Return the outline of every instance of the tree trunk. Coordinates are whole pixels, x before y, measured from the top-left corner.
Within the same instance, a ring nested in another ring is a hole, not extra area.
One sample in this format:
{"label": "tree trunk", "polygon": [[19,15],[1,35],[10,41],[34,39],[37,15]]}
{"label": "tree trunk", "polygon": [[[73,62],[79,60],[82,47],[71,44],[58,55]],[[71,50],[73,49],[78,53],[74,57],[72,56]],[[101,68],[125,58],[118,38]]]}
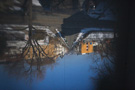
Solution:
{"label": "tree trunk", "polygon": [[29,39],[31,39],[32,34],[31,36],[32,32],[32,0],[29,0],[29,27],[28,25],[29,29]]}

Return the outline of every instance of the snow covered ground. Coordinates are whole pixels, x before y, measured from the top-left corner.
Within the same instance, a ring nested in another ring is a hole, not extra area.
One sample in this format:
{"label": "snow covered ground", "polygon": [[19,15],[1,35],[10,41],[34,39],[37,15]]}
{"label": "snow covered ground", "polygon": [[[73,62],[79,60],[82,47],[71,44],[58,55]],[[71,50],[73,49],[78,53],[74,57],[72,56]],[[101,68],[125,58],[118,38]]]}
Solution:
{"label": "snow covered ground", "polygon": [[26,45],[26,41],[7,41],[7,47],[11,47],[22,48]]}
{"label": "snow covered ground", "polygon": [[[20,11],[21,9],[21,7],[15,5],[11,7],[8,8],[11,10],[16,11]],[[14,0],[12,1],[16,4],[20,4],[21,3],[17,0]]]}
{"label": "snow covered ground", "polygon": [[[16,11],[20,11],[21,9],[21,4],[19,0],[14,0],[13,2],[16,4],[20,4],[20,7],[15,5],[11,7],[8,8],[11,10]],[[38,0],[32,0],[32,4],[35,6],[41,6],[41,5]]]}
{"label": "snow covered ground", "polygon": [[37,6],[41,6],[41,5],[38,0],[32,0],[33,5]]}
{"label": "snow covered ground", "polygon": [[[28,34],[24,33],[27,31],[28,31],[28,25],[24,25],[14,24],[0,24],[0,30],[1,32],[5,32],[9,34],[10,35],[11,33],[11,36],[14,35],[13,38],[15,35],[19,35],[18,36],[17,41],[16,39],[10,40],[7,41],[7,47],[11,48],[10,52],[12,53],[10,54],[14,54],[14,51],[16,53],[20,53],[22,52],[17,50],[20,50],[25,46],[27,41],[26,40],[26,37],[28,40]],[[49,28],[49,27],[34,25],[32,26],[37,30],[43,30],[48,34],[45,38],[44,40],[38,40],[38,43],[41,45],[48,45],[49,43],[49,37],[51,37],[55,38],[56,34],[55,36],[55,33],[52,32]],[[18,38],[22,37],[23,35],[24,37],[23,38],[25,39],[25,40],[21,39],[22,40],[18,40]],[[7,37],[9,37],[8,35]]]}
{"label": "snow covered ground", "polygon": [[14,7],[10,7],[9,9],[15,11],[20,11],[21,9],[21,8],[17,6],[12,6]]}
{"label": "snow covered ground", "polygon": [[[8,31],[6,30],[11,31],[9,30],[13,31],[15,27],[16,28],[19,28],[23,29],[27,31],[30,30],[26,27],[28,27],[28,25],[24,25],[14,24],[0,24],[0,28],[1,30],[5,30]],[[50,36],[54,38],[56,36],[55,33],[52,32],[49,28],[49,27],[42,26],[34,25],[32,26],[37,30],[43,30]],[[18,30],[19,30],[20,29],[18,29]],[[34,30],[34,29],[33,28],[33,30]]]}

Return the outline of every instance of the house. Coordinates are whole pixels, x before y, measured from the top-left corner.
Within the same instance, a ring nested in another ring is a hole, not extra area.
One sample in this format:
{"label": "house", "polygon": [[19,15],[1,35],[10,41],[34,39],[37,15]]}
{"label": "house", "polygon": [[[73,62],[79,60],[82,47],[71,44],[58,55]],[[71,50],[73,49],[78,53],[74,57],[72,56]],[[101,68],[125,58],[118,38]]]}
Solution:
{"label": "house", "polygon": [[[46,54],[47,55],[43,54],[42,53],[44,52],[40,52],[40,58],[48,58],[48,57],[53,60],[55,60],[60,56],[64,55],[67,51],[67,49],[61,45],[57,44],[56,45],[52,44],[47,44],[49,45],[41,45],[42,48]],[[36,57],[37,56],[33,56],[33,48],[31,47],[25,51],[24,54],[26,60],[29,59],[33,59],[31,58],[35,59]],[[37,54],[39,54],[39,52],[35,46],[34,48]]]}
{"label": "house", "polygon": [[103,32],[99,31],[92,31],[94,32],[89,32],[84,34],[80,33],[77,38],[76,41],[75,41],[73,46],[74,50],[77,54],[77,55],[91,53],[97,51],[97,47],[100,46],[101,42],[105,44],[107,43],[109,45],[111,40],[114,38],[114,32],[110,31],[106,32],[108,31],[101,31]]}
{"label": "house", "polygon": [[81,42],[81,54],[92,53],[93,51],[93,42],[89,41],[90,42]]}

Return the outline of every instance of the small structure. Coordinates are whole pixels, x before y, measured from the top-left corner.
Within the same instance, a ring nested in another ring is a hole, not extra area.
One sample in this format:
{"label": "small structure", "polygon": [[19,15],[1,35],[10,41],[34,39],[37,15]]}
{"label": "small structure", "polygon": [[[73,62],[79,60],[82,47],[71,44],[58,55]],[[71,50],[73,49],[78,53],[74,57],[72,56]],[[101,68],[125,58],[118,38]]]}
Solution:
{"label": "small structure", "polygon": [[[112,32],[104,32],[106,31],[102,32],[97,32],[99,31],[95,32],[92,32],[84,34],[82,37],[81,33],[79,39],[78,37],[74,45],[74,49],[77,54],[86,54],[90,53],[95,52],[98,46],[100,46],[101,42],[104,43],[106,43],[104,41],[109,44],[110,43],[110,39],[111,41],[114,37],[114,33]],[[109,41],[106,41],[107,40]]]}
{"label": "small structure", "polygon": [[81,42],[81,54],[92,53],[93,51],[93,42]]}

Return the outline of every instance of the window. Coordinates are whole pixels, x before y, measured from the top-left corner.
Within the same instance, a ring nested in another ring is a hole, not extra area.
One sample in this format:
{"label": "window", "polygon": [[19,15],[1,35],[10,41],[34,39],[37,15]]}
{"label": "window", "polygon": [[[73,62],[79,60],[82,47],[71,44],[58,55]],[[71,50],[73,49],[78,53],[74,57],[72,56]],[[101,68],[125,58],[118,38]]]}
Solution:
{"label": "window", "polygon": [[92,45],[92,42],[90,42],[90,45]]}

